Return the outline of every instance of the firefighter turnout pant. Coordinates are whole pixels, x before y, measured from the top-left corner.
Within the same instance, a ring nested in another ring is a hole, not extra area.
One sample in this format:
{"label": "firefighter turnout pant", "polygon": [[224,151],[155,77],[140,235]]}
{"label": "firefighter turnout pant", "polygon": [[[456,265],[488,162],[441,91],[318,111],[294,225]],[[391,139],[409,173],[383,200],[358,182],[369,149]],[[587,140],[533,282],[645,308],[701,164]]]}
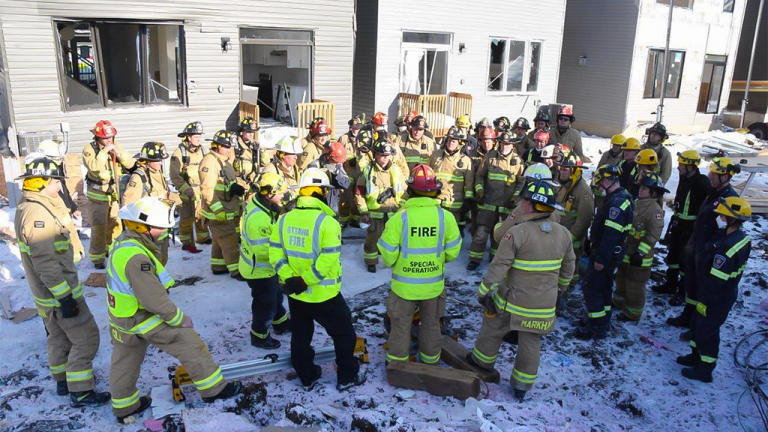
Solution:
{"label": "firefighter turnout pant", "polygon": [[665,261],[667,265],[666,278],[667,285],[676,289],[672,293],[685,293],[685,286],[683,280],[685,276],[685,271],[683,267],[685,256],[685,248],[691,237],[693,228],[693,221],[684,221],[678,220],[675,225],[667,240],[668,252]]}
{"label": "firefighter turnout pant", "polygon": [[127,334],[113,328],[111,329],[113,350],[111,360],[110,379],[113,413],[118,417],[129,415],[139,407],[139,391],[136,386],[147,349],[150,344],[176,358],[186,370],[203,398],[217,395],[227,385],[227,380],[223,378],[221,370],[212,357],[205,344],[197,333],[191,328],[172,327],[162,324],[146,334]]}
{"label": "firefighter turnout pant", "polygon": [[714,304],[705,308],[700,307],[694,310],[691,320],[692,338],[689,343],[693,351],[694,355],[698,355],[703,366],[713,369],[715,368],[719,353],[720,337],[720,329],[726,320],[729,313],[735,301],[725,301],[718,304]]}
{"label": "firefighter turnout pant", "polygon": [[489,261],[493,260],[498,246],[493,237],[493,229],[498,222],[504,220],[510,213],[502,213],[497,210],[493,211],[482,209],[478,211],[476,232],[473,237],[469,252],[469,261],[482,262],[484,257],[487,243],[489,235],[491,238],[491,245],[489,257]]}
{"label": "firefighter turnout pant", "polygon": [[681,317],[686,325],[690,327],[696,311],[696,307],[698,303],[697,286],[697,273],[696,269],[702,266],[705,267],[711,264],[708,262],[702,262],[698,254],[694,253],[693,242],[690,242],[685,248],[685,258],[683,262],[683,267],[685,274],[683,281],[685,289],[685,304]]}
{"label": "firefighter turnout pant", "polygon": [[233,276],[239,275],[238,264],[239,266],[239,235],[237,228],[239,221],[235,220],[232,221],[209,221],[209,226],[212,237],[211,260],[211,270],[215,273],[222,273],[227,271]]}
{"label": "firefighter turnout pant", "polygon": [[252,302],[251,306],[252,312],[252,317],[251,334],[260,339],[264,339],[269,336],[271,326],[281,324],[285,322],[289,319],[289,315],[283,305],[283,295],[279,288],[278,275],[267,278],[255,279],[246,279],[247,283],[251,290]]}
{"label": "firefighter turnout pant", "polygon": [[193,245],[195,242],[195,234],[198,243],[202,243],[206,241],[210,238],[206,219],[200,215],[199,208],[201,204],[197,201],[182,200],[182,205],[178,208],[180,209],[179,232],[179,239],[183,245]]}
{"label": "firefighter turnout pant", "polygon": [[379,253],[377,244],[384,230],[386,223],[389,218],[386,214],[381,218],[370,218],[370,224],[367,230],[367,235],[363,246],[364,252],[364,261],[366,265],[377,265],[379,261],[378,257]]}
{"label": "firefighter turnout pant", "polygon": [[357,179],[351,179],[351,186],[341,192],[339,206],[339,221],[341,224],[354,223],[359,223],[360,216],[355,199],[355,190],[354,186]]}
{"label": "firefighter turnout pant", "polygon": [[[510,330],[510,316],[507,312],[490,316],[484,313],[482,326],[472,352],[473,359],[479,366],[489,369],[493,368],[497,360],[499,351],[503,338]],[[531,389],[537,376],[540,361],[541,335],[533,333],[519,331],[518,336],[518,347],[513,370],[509,380],[514,389],[526,391]]]}
{"label": "firefighter turnout pant", "polygon": [[422,363],[435,365],[439,362],[441,354],[442,339],[440,327],[440,319],[445,311],[445,291],[440,295],[434,298],[426,300],[407,300],[390,291],[387,301],[387,313],[391,322],[386,359],[387,363],[394,361],[409,361],[410,357],[411,335],[411,330],[415,309],[418,305],[420,320],[418,341],[419,349],[418,357]]}
{"label": "firefighter turnout pant", "polygon": [[91,261],[96,264],[104,264],[107,255],[108,248],[114,240],[118,237],[122,230],[118,215],[119,205],[117,201],[106,196],[106,201],[97,200],[89,198],[91,217],[91,234],[89,252]]}
{"label": "firefighter turnout pant", "polygon": [[604,266],[602,270],[599,271],[594,268],[594,260],[590,258],[585,278],[585,282],[582,287],[583,295],[588,314],[588,324],[593,330],[608,331],[610,325],[612,298],[612,289],[616,270],[618,262],[618,258],[615,254],[610,263]]}
{"label": "firefighter turnout pant", "polygon": [[618,268],[615,278],[616,286],[612,302],[614,306],[622,311],[623,315],[632,320],[639,321],[642,315],[646,301],[646,283],[650,279],[651,271],[651,267],[636,267],[626,263],[621,263]]}
{"label": "firefighter turnout pant", "polygon": [[317,378],[314,360],[315,352],[311,345],[316,322],[322,326],[333,341],[336,356],[337,374],[338,383],[345,384],[354,381],[359,371],[359,364],[354,354],[357,337],[351,321],[351,312],[343,297],[340,293],[331,299],[317,303],[311,303],[302,301],[289,297],[289,307],[291,319],[291,362],[303,385],[309,385]]}
{"label": "firefighter turnout pant", "polygon": [[92,390],[94,386],[94,376],[92,362],[98,351],[100,341],[98,327],[85,301],[78,302],[79,313],[76,317],[66,319],[62,317],[60,309],[56,308],[40,314],[48,334],[47,341],[47,349],[50,368],[56,382],[67,380],[67,386],[70,392],[80,392]]}

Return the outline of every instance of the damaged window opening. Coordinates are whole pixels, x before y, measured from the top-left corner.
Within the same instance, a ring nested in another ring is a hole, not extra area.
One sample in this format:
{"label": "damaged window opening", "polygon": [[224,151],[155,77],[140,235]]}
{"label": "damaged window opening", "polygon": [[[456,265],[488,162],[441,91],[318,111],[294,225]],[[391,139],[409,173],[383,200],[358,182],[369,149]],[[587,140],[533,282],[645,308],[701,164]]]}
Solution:
{"label": "damaged window opening", "polygon": [[[646,80],[644,92],[644,98],[659,98],[661,94],[662,83],[664,72],[665,50],[661,49],[650,49],[646,71]],[[667,77],[666,98],[679,98],[681,81],[685,57],[685,52],[670,50],[670,64],[669,73]]]}
{"label": "damaged window opening", "polygon": [[55,23],[59,40],[60,76],[66,109],[79,109],[141,105],[170,104],[185,104],[184,34],[182,25],[164,24],[147,24],[97,21],[85,22],[60,21]]}
{"label": "damaged window opening", "polygon": [[490,40],[490,48],[487,91],[491,93],[533,93],[538,91],[542,42],[510,39],[501,39],[495,38]]}

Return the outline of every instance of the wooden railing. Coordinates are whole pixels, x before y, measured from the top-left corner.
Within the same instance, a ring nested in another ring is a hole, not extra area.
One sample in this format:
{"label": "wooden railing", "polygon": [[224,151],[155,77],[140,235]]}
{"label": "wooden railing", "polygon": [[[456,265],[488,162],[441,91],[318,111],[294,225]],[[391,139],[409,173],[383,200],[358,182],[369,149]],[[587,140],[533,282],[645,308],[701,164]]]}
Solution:
{"label": "wooden railing", "polygon": [[299,103],[297,106],[297,119],[298,137],[305,137],[309,132],[309,125],[315,117],[323,117],[333,132],[334,136],[340,135],[335,127],[335,104],[332,102],[314,99],[312,103]]}
{"label": "wooden railing", "polygon": [[[241,101],[239,104],[239,120],[241,121],[248,117],[253,118],[256,122],[258,127],[260,123],[260,116],[259,118],[260,111],[258,105],[246,102]],[[257,131],[255,138],[258,141],[258,133]]]}
{"label": "wooden railing", "polygon": [[453,118],[457,118],[463,115],[469,115],[470,119],[472,119],[473,100],[471,95],[462,93],[451,92],[449,95],[449,104],[451,108],[450,114]]}
{"label": "wooden railing", "polygon": [[420,95],[405,93],[398,93],[398,116],[402,116],[414,110],[425,117],[434,135],[438,137],[444,136],[451,125],[447,120],[449,116],[456,118],[465,114],[472,115],[472,96],[468,94],[458,93],[451,92],[449,96],[443,95]]}

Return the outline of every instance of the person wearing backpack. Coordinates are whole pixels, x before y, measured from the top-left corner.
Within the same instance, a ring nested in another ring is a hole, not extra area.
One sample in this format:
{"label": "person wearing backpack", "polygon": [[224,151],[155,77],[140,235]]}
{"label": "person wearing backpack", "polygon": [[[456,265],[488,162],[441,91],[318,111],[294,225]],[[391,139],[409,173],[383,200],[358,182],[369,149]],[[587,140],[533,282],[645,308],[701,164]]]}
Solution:
{"label": "person wearing backpack", "polygon": [[201,198],[199,168],[205,153],[202,144],[203,125],[198,120],[187,125],[182,132],[177,135],[183,140],[171,157],[169,173],[172,184],[179,192],[182,204],[179,208],[180,217],[179,226],[179,237],[184,251],[195,254],[203,251],[195,247],[195,235],[199,244],[210,244],[211,240],[205,218],[201,213]]}

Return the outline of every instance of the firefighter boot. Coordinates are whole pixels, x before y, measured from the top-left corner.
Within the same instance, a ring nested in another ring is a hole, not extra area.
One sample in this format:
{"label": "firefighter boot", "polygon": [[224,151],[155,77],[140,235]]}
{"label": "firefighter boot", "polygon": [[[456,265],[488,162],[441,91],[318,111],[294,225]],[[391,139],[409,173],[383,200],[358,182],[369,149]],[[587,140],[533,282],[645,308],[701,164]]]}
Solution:
{"label": "firefighter boot", "polygon": [[61,380],[63,381],[57,381],[56,384],[56,391],[57,395],[62,396],[68,395],[69,393],[67,384],[66,380]]}
{"label": "firefighter boot", "polygon": [[137,415],[143,412],[151,406],[152,401],[151,397],[143,396],[139,400],[139,407],[133,412],[125,416],[117,417],[117,422],[120,424],[126,424],[126,420],[130,417]]}
{"label": "firefighter boot", "polygon": [[337,383],[336,387],[339,392],[348,390],[353,387],[362,385],[366,382],[367,378],[367,371],[360,371],[357,375],[354,380],[347,383]]}
{"label": "firefighter boot", "polygon": [[291,331],[290,323],[290,319],[287,320],[279,324],[273,324],[272,327],[273,330],[276,335],[281,335],[292,332]]}
{"label": "firefighter boot", "polygon": [[210,397],[202,398],[205,403],[212,403],[220,399],[227,399],[232,397],[238,394],[242,391],[242,385],[240,381],[230,381],[217,395]]}
{"label": "firefighter boot", "polygon": [[182,250],[193,254],[201,253],[203,251],[202,250],[195,248],[197,247],[193,244],[187,244],[182,246]]}
{"label": "firefighter boot", "polygon": [[281,347],[281,342],[273,338],[269,335],[265,338],[260,338],[252,334],[251,335],[251,345],[255,347],[268,350],[277,349]]}
{"label": "firefighter boot", "polygon": [[111,397],[110,392],[98,392],[91,390],[90,391],[78,392],[70,392],[70,407],[76,408],[86,406],[100,406],[110,401]]}
{"label": "firefighter boot", "polygon": [[713,380],[712,373],[715,367],[715,363],[705,363],[698,359],[693,367],[687,367],[681,370],[681,374],[686,378],[693,380],[697,380],[706,383],[711,383]]}
{"label": "firefighter boot", "polygon": [[676,362],[681,365],[689,367],[695,366],[696,362],[699,357],[698,353],[696,349],[692,349],[692,353],[684,356],[679,356],[676,358]]}
{"label": "firefighter boot", "polygon": [[514,389],[514,398],[515,398],[517,402],[523,402],[526,394],[526,390]]}
{"label": "firefighter boot", "polygon": [[466,270],[471,271],[475,271],[479,267],[480,263],[476,261],[471,261],[467,264],[466,269]]}

